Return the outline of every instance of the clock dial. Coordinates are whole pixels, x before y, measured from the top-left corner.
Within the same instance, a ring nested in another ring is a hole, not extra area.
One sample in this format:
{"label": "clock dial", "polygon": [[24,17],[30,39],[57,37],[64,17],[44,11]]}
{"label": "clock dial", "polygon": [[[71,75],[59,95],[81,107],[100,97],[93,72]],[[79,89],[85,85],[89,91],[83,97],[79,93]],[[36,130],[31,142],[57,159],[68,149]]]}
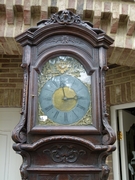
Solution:
{"label": "clock dial", "polygon": [[[50,74],[46,72],[49,71],[49,68],[47,68],[47,64],[45,70],[43,69],[42,73],[44,74],[45,71],[46,76],[41,76],[39,80],[39,81],[41,85],[39,89],[39,119],[40,124],[55,125],[74,125],[79,122],[83,120],[89,122],[84,125],[91,124],[91,106],[90,95],[91,97],[90,90],[90,84],[86,83],[89,81],[83,80],[85,76],[87,79],[88,77],[81,64],[76,60],[67,56],[61,56],[50,61],[48,64],[50,63],[53,68]],[[81,68],[78,70],[75,71],[75,69],[71,70],[76,72],[72,73],[70,68],[66,67],[72,64],[73,62]],[[67,62],[62,59],[66,57],[66,58],[69,57],[68,58]],[[62,61],[62,63],[59,62],[60,57],[61,57]],[[51,73],[54,71],[56,73]],[[64,70],[65,67],[65,72]]]}
{"label": "clock dial", "polygon": [[74,77],[70,75],[62,74],[64,75],[54,77],[47,82],[43,87],[40,94],[39,99],[39,100],[42,110],[47,117],[57,123],[64,124],[72,124],[77,121],[81,119],[86,113],[88,110],[90,103],[90,97],[89,92],[87,88],[81,81]]}

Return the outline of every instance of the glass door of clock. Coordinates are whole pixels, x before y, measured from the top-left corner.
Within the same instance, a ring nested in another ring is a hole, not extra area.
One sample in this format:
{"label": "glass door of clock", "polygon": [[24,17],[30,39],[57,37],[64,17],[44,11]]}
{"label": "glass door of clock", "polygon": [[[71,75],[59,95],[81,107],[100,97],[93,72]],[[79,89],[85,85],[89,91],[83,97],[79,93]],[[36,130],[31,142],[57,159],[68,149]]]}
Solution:
{"label": "glass door of clock", "polygon": [[91,109],[91,76],[88,76],[82,64],[74,58],[69,56],[65,56],[61,55],[51,59],[44,65],[41,72],[38,77],[38,103],[39,101],[38,110],[38,123],[41,125],[88,125],[92,124]]}

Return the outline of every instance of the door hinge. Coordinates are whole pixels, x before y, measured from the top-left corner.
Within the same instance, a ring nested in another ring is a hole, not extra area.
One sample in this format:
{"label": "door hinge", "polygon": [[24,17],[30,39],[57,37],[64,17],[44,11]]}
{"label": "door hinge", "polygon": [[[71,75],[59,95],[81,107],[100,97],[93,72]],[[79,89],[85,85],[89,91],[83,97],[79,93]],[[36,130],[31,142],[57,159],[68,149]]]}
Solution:
{"label": "door hinge", "polygon": [[123,135],[121,131],[118,131],[117,134],[117,138],[118,140],[122,140],[123,139]]}

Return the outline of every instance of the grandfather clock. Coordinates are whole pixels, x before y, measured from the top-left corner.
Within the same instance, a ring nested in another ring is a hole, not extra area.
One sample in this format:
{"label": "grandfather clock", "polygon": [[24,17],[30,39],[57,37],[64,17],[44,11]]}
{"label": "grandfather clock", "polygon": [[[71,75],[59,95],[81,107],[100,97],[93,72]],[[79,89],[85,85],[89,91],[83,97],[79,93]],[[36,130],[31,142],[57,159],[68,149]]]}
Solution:
{"label": "grandfather clock", "polygon": [[22,156],[23,162],[20,169],[22,180],[107,180],[109,173],[109,168],[105,163],[106,158],[115,148],[114,144],[116,135],[108,123],[108,115],[106,111],[105,76],[105,72],[108,68],[106,64],[106,53],[108,48],[114,41],[100,29],[93,28],[91,23],[82,21],[79,16],[74,14],[71,11],[65,10],[55,14],[49,19],[38,22],[37,26],[29,29],[27,31],[16,37],[16,39],[23,47],[23,54],[22,67],[24,70],[24,81],[22,105],[21,117],[20,121],[13,131],[12,137],[15,142],[13,149]]}

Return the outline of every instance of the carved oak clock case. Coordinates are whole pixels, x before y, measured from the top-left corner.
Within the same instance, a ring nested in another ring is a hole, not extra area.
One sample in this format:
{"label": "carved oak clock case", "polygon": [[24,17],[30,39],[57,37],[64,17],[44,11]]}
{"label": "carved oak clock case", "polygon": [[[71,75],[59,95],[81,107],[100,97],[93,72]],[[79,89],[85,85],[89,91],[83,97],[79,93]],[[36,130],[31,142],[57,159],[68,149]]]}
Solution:
{"label": "carved oak clock case", "polygon": [[40,21],[37,26],[29,29],[27,31],[16,37],[16,39],[23,47],[23,52],[22,67],[24,70],[24,81],[22,105],[21,117],[20,121],[13,131],[12,137],[15,142],[13,148],[23,157],[23,162],[20,171],[23,180],[96,180],[107,179],[109,174],[109,168],[105,163],[106,157],[116,148],[113,144],[115,141],[115,135],[112,129],[108,123],[108,115],[106,111],[105,76],[105,71],[108,69],[106,63],[106,53],[113,40],[109,37],[100,29],[94,29],[91,23],[82,21],[79,16],[72,13],[71,11],[65,10],[54,14],[50,19]]}

